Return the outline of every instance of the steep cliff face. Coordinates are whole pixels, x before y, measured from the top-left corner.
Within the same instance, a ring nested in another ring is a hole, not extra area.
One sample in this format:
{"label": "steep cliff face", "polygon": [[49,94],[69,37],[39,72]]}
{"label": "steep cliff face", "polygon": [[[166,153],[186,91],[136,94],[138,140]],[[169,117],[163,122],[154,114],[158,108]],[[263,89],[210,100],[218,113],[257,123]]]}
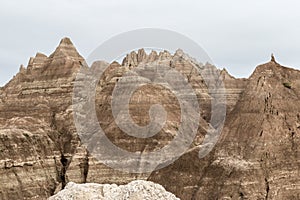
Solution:
{"label": "steep cliff face", "polygon": [[0,122],[1,128],[0,132],[1,182],[7,184],[1,184],[0,189],[0,193],[1,199],[10,199],[37,198],[53,194],[59,184],[65,185],[66,181],[65,174],[71,159],[79,143],[73,124],[71,111],[72,95],[73,88],[72,83],[81,64],[84,60],[79,54],[71,42],[68,38],[64,38],[52,55],[48,57],[39,52],[34,58],[30,58],[27,68],[21,67],[19,72],[7,85],[3,87],[1,92],[0,117]]}
{"label": "steep cliff face", "polygon": [[[153,173],[149,179],[163,185],[168,190],[176,194],[183,199],[299,199],[300,195],[300,181],[299,177],[300,169],[299,160],[300,156],[299,149],[300,139],[299,114],[300,108],[298,104],[300,88],[299,85],[300,71],[280,66],[273,58],[271,62],[258,66],[249,79],[247,86],[233,110],[227,115],[225,126],[222,133],[222,138],[216,146],[214,151],[209,156],[202,160],[197,159],[197,151],[188,153],[183,156],[171,166]],[[178,184],[172,184],[177,181],[181,182]],[[179,174],[182,176],[174,176]]]}

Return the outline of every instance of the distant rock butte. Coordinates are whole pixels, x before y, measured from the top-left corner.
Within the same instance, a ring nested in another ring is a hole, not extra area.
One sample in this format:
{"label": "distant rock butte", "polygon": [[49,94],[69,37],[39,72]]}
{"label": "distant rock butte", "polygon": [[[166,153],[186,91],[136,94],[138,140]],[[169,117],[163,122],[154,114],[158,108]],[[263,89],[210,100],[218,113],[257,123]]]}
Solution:
{"label": "distant rock butte", "polygon": [[115,84],[126,72],[142,64],[153,63],[167,65],[179,71],[191,84],[201,105],[201,115],[198,132],[189,150],[172,165],[149,174],[132,174],[118,171],[106,166],[98,161],[81,145],[74,123],[72,101],[74,83],[79,69],[85,65],[85,60],[77,51],[70,39],[64,37],[54,52],[49,56],[38,53],[30,59],[27,67],[21,66],[20,70],[10,82],[0,89],[0,181],[5,184],[0,184],[0,199],[45,199],[57,193],[70,182],[83,183],[90,182],[106,184],[125,184],[135,180],[150,180],[160,184],[181,199],[300,199],[300,165],[299,161],[300,127],[300,109],[298,105],[300,88],[300,71],[280,66],[274,59],[268,63],[258,66],[249,79],[236,79],[224,69],[219,71],[219,80],[224,82],[226,90],[227,117],[220,141],[209,155],[202,159],[198,159],[198,151],[208,128],[211,115],[211,103],[212,97],[205,82],[197,70],[208,70],[212,65],[198,63],[179,50],[173,55],[166,51],[158,53],[153,51],[148,55],[143,49],[128,54],[121,64],[112,62],[101,78],[96,90],[96,110],[99,122],[109,139],[118,146],[128,151],[148,152],[161,148],[170,142],[176,134],[180,121],[180,106],[174,94],[160,85],[146,85],[134,92],[129,106],[132,119],[139,125],[146,125],[150,120],[148,114],[151,105],[158,103],[164,106],[168,114],[166,124],[158,134],[148,139],[134,138],[123,133],[115,123],[111,110],[111,97]]}

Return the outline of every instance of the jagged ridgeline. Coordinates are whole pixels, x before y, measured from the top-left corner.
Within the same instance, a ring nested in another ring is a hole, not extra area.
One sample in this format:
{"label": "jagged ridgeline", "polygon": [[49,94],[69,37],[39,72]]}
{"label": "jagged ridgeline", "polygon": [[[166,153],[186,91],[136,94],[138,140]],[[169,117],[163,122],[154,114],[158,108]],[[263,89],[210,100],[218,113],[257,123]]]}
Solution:
{"label": "jagged ridgeline", "polygon": [[[0,199],[43,199],[53,195],[62,189],[69,182],[83,183],[88,182],[125,184],[137,179],[148,180],[158,183],[181,199],[218,199],[227,198],[236,199],[240,198],[259,199],[298,199],[300,191],[300,157],[299,152],[300,136],[300,108],[298,104],[300,88],[300,72],[280,65],[273,59],[268,63],[258,66],[249,79],[237,79],[228,74],[226,70],[220,70],[220,79],[225,82],[227,102],[227,118],[221,137],[213,152],[203,159],[198,159],[198,151],[209,125],[211,101],[207,86],[187,56],[180,50],[173,55],[166,51],[146,53],[143,49],[128,54],[121,64],[112,62],[101,78],[96,91],[96,109],[99,122],[109,139],[116,145],[130,152],[140,151],[147,152],[161,148],[170,142],[174,137],[180,124],[180,108],[179,103],[173,93],[160,85],[147,85],[134,92],[130,102],[130,113],[134,121],[141,126],[149,123],[148,111],[152,105],[158,103],[164,106],[168,114],[166,124],[158,134],[150,138],[144,139],[131,137],[118,128],[112,115],[111,104],[111,97],[115,84],[126,72],[142,63],[158,62],[162,64],[171,65],[185,76],[194,89],[202,109],[198,132],[188,152],[170,166],[149,174],[132,174],[118,171],[106,166],[95,159],[81,144],[74,125],[72,101],[74,83],[78,71],[85,61],[68,38],[63,38],[54,52],[49,57],[38,52],[35,57],[30,59],[27,67],[22,66],[14,78],[0,90],[0,183]],[[207,66],[198,63],[202,68]]]}

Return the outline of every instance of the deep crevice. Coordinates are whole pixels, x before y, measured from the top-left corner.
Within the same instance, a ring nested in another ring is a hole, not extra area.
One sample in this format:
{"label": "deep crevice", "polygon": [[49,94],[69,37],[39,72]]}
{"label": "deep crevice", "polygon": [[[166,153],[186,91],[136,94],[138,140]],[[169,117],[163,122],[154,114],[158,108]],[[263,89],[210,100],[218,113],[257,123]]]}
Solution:
{"label": "deep crevice", "polygon": [[60,161],[62,165],[61,169],[60,178],[62,185],[62,189],[64,189],[67,183],[66,179],[66,175],[68,164],[68,159],[64,156],[65,155],[61,153],[61,156]]}
{"label": "deep crevice", "polygon": [[59,183],[61,183],[62,186],[61,189],[64,189],[68,181],[67,182],[67,178],[66,173],[71,159],[66,158],[64,154],[62,153],[61,152],[60,160],[59,164],[56,159],[56,157],[54,157],[54,160],[56,169],[56,173],[57,177],[56,178]]}
{"label": "deep crevice", "polygon": [[61,189],[64,189],[65,187],[68,182],[67,175],[67,170],[72,160],[72,156],[70,157],[66,156],[66,153],[71,151],[68,149],[70,149],[69,145],[71,145],[72,135],[64,128],[66,127],[59,128],[56,119],[56,111],[52,110],[50,121],[50,126],[54,132],[52,135],[48,135],[48,136],[54,143],[57,149],[60,153],[60,157],[58,162],[56,157],[54,157],[54,158],[56,169],[56,178],[57,182],[61,183]]}
{"label": "deep crevice", "polygon": [[265,200],[267,200],[269,196],[269,192],[270,188],[268,179],[266,178],[265,178],[266,192]]}
{"label": "deep crevice", "polygon": [[260,133],[260,137],[262,137],[263,133],[263,129]]}
{"label": "deep crevice", "polygon": [[243,200],[244,199],[244,195],[243,192],[240,192],[239,195],[240,199]]}

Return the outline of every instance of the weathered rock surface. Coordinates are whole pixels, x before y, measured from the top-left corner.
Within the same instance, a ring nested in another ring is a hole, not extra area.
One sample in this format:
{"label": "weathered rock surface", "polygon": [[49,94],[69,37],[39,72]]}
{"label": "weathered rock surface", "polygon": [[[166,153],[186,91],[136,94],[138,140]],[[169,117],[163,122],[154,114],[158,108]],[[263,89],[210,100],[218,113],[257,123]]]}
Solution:
{"label": "weathered rock surface", "polygon": [[80,184],[76,184],[72,182],[68,183],[64,190],[61,191],[57,194],[49,198],[49,200],[110,200],[138,200],[142,199],[155,200],[180,200],[176,196],[166,191],[161,185],[148,181],[137,180],[131,182],[126,185],[122,185],[118,186],[115,184],[110,185],[108,184],[96,184],[92,183]]}
{"label": "weathered rock surface", "polygon": [[300,183],[299,168],[300,121],[298,104],[300,88],[300,71],[280,66],[275,60],[258,67],[249,79],[237,79],[229,75],[226,70],[220,70],[219,82],[224,81],[226,92],[227,116],[221,139],[213,151],[203,159],[199,159],[198,153],[207,130],[210,126],[212,96],[209,92],[209,87],[197,70],[204,70],[207,76],[213,66],[197,63],[179,50],[173,55],[166,51],[158,53],[154,51],[148,55],[144,50],[129,53],[124,59],[121,65],[116,62],[112,62],[99,81],[96,91],[96,109],[98,120],[106,135],[114,144],[130,152],[150,152],[161,148],[168,144],[176,135],[180,121],[180,106],[173,93],[160,85],[145,85],[134,92],[130,102],[129,110],[132,118],[140,126],[148,124],[150,120],[148,112],[152,104],[162,104],[168,113],[166,124],[158,134],[150,138],[135,138],[126,134],[116,125],[111,108],[111,95],[116,84],[126,72],[142,65],[152,64],[169,66],[179,71],[194,89],[201,107],[201,115],[198,132],[189,150],[169,167],[158,170],[150,174],[133,174],[115,170],[96,160],[81,143],[74,124],[72,102],[74,83],[78,70],[85,66],[85,61],[79,54],[69,38],[64,38],[52,55],[48,56],[38,53],[30,59],[27,67],[21,66],[18,74],[6,85],[0,89],[0,182],[6,184],[0,184],[0,199],[45,199],[60,191],[69,182],[84,183],[88,182],[125,184],[138,179],[150,180],[158,183],[182,199],[299,199]]}
{"label": "weathered rock surface", "polygon": [[[18,74],[6,85],[0,89],[0,181],[7,184],[0,184],[0,199],[43,199],[54,194],[66,185],[70,181],[81,183],[87,182],[124,184],[137,179],[146,179],[150,174],[132,174],[118,171],[106,166],[98,161],[81,145],[74,123],[72,102],[73,88],[77,73],[85,65],[85,61],[79,54],[69,38],[63,38],[54,53],[49,56],[37,53],[35,57],[30,59],[27,68],[21,66]],[[192,146],[200,145],[207,130],[210,113],[210,98],[206,86],[192,64],[179,53],[172,55],[166,51],[158,54],[154,51],[148,55],[142,50],[137,53],[131,53],[124,60],[122,65],[115,62],[111,64],[101,79],[97,88],[96,103],[96,108],[99,121],[111,141],[125,150],[145,152],[160,148],[167,144],[176,134],[180,120],[180,109],[175,97],[171,92],[158,85],[147,85],[134,93],[130,106],[130,114],[137,124],[144,125],[149,122],[148,110],[153,103],[163,104],[168,113],[167,123],[160,133],[149,139],[137,139],[124,134],[116,125],[112,116],[110,99],[115,84],[126,72],[139,64],[155,62],[161,64],[170,65],[180,71],[191,82],[203,109],[201,114],[205,117],[200,119],[200,128]]]}
{"label": "weathered rock surface", "polygon": [[65,174],[71,159],[79,143],[78,138],[73,127],[71,107],[73,86],[72,85],[77,70],[81,67],[80,63],[84,61],[68,38],[64,38],[54,53],[49,57],[39,53],[35,57],[30,59],[27,68],[21,67],[19,73],[5,86],[1,89],[0,120],[0,147],[1,151],[0,156],[1,161],[0,178],[2,183],[0,187],[0,199],[20,199],[35,198],[39,199],[48,195],[54,192],[60,183],[64,185],[66,182]]}
{"label": "weathered rock surface", "polygon": [[300,71],[281,66],[272,58],[271,62],[258,66],[251,76],[247,85],[233,111],[228,114],[222,134],[222,138],[216,146],[214,151],[207,157],[201,160],[197,159],[197,150],[184,155],[172,165],[161,170],[152,173],[149,180],[159,183],[167,189],[183,199],[300,199],[300,164],[299,160],[300,156],[299,148],[300,140],[299,118],[300,106],[298,105],[300,90],[299,83]]}

